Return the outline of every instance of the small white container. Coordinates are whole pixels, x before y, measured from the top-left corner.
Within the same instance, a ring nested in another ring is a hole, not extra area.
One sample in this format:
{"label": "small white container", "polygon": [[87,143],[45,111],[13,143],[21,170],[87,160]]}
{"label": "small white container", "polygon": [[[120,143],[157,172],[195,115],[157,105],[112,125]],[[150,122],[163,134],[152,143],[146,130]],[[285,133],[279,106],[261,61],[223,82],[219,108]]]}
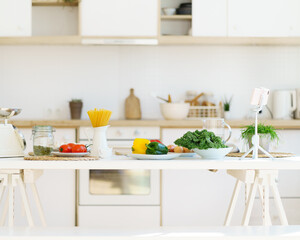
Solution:
{"label": "small white container", "polygon": [[166,120],[179,120],[186,119],[188,115],[189,111],[190,105],[189,103],[161,103],[160,106],[161,112],[163,116]]}
{"label": "small white container", "polygon": [[221,148],[217,149],[215,148],[211,148],[203,150],[198,149],[194,149],[192,150],[196,153],[204,159],[223,159],[230,151],[231,153],[232,147],[227,147],[229,148]]}
{"label": "small white container", "polygon": [[163,13],[166,15],[174,15],[176,12],[176,8],[163,8]]}
{"label": "small white container", "polygon": [[108,147],[106,134],[107,128],[110,126],[104,126],[102,127],[98,127],[94,128],[93,144],[91,150],[91,156],[93,156],[103,158],[110,158],[112,155],[112,149]]}

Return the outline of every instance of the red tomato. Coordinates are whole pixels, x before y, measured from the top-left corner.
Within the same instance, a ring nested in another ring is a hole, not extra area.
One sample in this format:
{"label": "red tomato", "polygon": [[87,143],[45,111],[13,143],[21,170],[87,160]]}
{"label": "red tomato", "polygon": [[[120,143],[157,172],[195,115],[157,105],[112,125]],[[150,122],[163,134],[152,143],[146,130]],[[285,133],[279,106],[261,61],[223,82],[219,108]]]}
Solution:
{"label": "red tomato", "polygon": [[72,152],[72,147],[66,144],[62,145],[59,147],[59,152],[65,152],[63,153]]}
{"label": "red tomato", "polygon": [[87,149],[85,145],[81,144],[77,144],[72,147],[72,152],[74,153],[83,152],[87,152]]}
{"label": "red tomato", "polygon": [[73,147],[74,146],[77,144],[73,143],[68,143],[67,145],[71,147],[72,149]]}

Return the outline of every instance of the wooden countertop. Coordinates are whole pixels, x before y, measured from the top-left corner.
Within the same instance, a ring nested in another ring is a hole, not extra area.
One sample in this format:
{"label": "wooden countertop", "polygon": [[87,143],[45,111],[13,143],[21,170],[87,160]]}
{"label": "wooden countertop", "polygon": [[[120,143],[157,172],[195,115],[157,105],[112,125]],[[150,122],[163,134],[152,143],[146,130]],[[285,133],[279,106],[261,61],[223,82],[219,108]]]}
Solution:
{"label": "wooden countertop", "polygon": [[[174,128],[198,128],[202,127],[202,120],[112,120],[108,123],[112,126],[127,127],[125,126],[138,127],[151,127]],[[15,120],[10,122],[20,128],[31,128],[35,125],[50,125],[54,127],[60,128],[70,128],[87,127],[91,125],[89,120]],[[268,125],[272,125],[278,129],[300,129],[300,120],[260,120],[260,122]],[[253,120],[227,120],[226,122],[233,128],[240,128],[253,123]]]}

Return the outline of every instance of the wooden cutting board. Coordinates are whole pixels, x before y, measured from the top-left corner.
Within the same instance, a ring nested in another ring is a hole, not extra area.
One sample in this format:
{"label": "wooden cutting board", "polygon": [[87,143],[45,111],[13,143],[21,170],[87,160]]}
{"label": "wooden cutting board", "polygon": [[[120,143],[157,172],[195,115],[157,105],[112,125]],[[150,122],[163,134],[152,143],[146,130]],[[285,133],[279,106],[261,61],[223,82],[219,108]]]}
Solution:
{"label": "wooden cutting board", "polygon": [[134,90],[135,89],[131,88],[129,97],[126,98],[125,103],[125,118],[129,120],[140,120],[141,118],[141,112],[140,101],[134,94]]}

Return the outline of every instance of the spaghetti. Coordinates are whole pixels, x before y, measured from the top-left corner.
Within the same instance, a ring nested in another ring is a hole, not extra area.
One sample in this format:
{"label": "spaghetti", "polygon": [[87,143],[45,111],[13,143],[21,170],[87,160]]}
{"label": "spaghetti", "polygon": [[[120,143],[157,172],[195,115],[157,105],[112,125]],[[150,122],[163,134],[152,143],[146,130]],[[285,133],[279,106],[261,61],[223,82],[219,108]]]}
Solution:
{"label": "spaghetti", "polygon": [[94,110],[90,110],[87,112],[93,127],[95,128],[98,127],[107,126],[112,113],[111,111],[103,109],[97,109],[95,108]]}

